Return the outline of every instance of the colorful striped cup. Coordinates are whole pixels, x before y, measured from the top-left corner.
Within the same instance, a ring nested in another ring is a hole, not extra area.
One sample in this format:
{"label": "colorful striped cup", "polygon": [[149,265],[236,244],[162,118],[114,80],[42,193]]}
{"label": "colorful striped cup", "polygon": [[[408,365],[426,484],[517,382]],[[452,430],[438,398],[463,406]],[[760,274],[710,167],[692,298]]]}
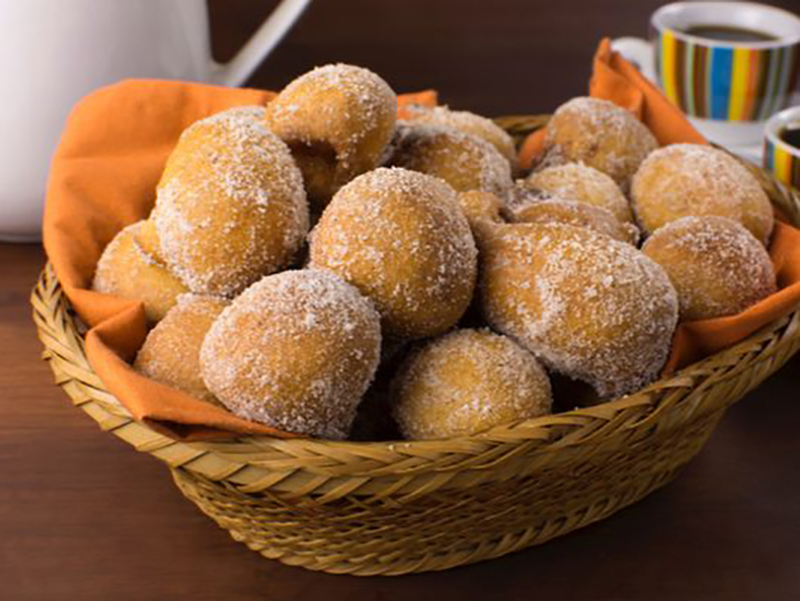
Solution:
{"label": "colorful striped cup", "polygon": [[[715,142],[732,145],[760,143],[766,119],[789,104],[797,87],[800,70],[800,18],[786,11],[770,6],[744,2],[682,2],[667,5],[656,11],[651,18],[651,43],[629,37],[616,40],[613,47],[638,63],[644,72],[656,81],[669,99],[683,110],[700,130]],[[746,36],[755,32],[760,36]]]}
{"label": "colorful striped cup", "polygon": [[794,107],[783,111],[775,115],[767,122],[764,139],[764,152],[763,165],[765,169],[770,172],[783,184],[800,191],[800,148],[791,145],[781,138],[782,134],[788,130],[800,130],[800,107]]}

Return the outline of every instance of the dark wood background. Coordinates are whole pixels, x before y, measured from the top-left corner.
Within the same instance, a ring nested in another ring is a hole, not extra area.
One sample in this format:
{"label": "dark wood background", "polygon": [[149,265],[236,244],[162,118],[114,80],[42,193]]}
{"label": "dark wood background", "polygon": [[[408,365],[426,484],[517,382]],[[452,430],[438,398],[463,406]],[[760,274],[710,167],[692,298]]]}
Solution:
{"label": "dark wood background", "polygon": [[[41,348],[31,324],[27,296],[44,258],[38,245],[0,245],[0,601],[80,599],[109,601],[165,599],[221,600],[292,599],[426,599],[695,600],[800,600],[800,485],[796,474],[800,452],[800,358],[795,358],[782,371],[732,409],[702,453],[673,484],[613,517],[557,541],[496,560],[447,572],[387,579],[335,576],[313,573],[266,560],[234,542],[179,494],[163,465],[102,432],[53,385],[51,372],[38,358]],[[450,105],[489,114],[551,111],[559,102],[585,91],[591,56],[599,37],[644,33],[655,1],[589,0],[540,0],[440,1],[316,0],[295,30],[252,78],[251,85],[276,89],[309,67],[333,61],[348,61],[376,69],[400,92],[435,86]],[[213,44],[220,60],[231,55],[275,4],[253,0],[211,0]],[[774,2],[800,11],[797,0]]]}
{"label": "dark wood background", "polygon": [[[487,115],[551,112],[561,102],[587,91],[592,55],[602,36],[646,35],[650,13],[664,2],[649,0],[473,0],[316,0],[286,39],[251,78],[249,85],[277,90],[300,73],[329,62],[348,62],[376,70],[398,92],[435,88],[440,91],[442,103]],[[225,60],[234,54],[276,3],[250,0],[210,0],[213,43],[218,60]],[[794,0],[782,0],[787,8]]]}

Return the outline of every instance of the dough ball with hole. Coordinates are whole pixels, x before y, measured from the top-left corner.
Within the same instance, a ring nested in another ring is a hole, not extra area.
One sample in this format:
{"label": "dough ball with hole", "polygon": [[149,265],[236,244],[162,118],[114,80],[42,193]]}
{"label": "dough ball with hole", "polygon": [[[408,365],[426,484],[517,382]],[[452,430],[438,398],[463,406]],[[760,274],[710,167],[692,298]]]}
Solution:
{"label": "dough ball with hole", "polygon": [[267,105],[266,122],[271,129],[288,144],[303,175],[310,202],[315,211],[321,211],[338,189],[355,177],[378,166],[395,131],[397,110],[396,94],[381,77],[364,68],[343,64],[330,64],[310,71],[292,81]]}

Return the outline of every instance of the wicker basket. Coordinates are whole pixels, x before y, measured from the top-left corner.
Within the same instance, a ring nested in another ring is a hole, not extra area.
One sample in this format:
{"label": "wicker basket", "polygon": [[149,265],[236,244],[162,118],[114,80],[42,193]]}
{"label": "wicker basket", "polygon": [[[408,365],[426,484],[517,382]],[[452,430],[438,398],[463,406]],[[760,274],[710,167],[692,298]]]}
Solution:
{"label": "wicker basket", "polygon": [[[556,537],[604,518],[669,482],[701,448],[728,407],[784,364],[800,346],[800,309],[757,333],[743,342],[625,398],[594,407],[498,427],[479,435],[438,441],[367,443],[249,437],[217,442],[177,442],[136,421],[107,390],[87,362],[81,328],[50,266],[46,267],[33,294],[34,319],[57,383],[100,427],[167,463],[181,492],[239,541],[268,558],[314,570],[361,575],[391,575],[445,569],[500,556]],[[753,169],[772,199],[795,224],[800,224],[800,204],[760,170]],[[546,117],[505,117],[497,120],[518,139],[546,122]]]}

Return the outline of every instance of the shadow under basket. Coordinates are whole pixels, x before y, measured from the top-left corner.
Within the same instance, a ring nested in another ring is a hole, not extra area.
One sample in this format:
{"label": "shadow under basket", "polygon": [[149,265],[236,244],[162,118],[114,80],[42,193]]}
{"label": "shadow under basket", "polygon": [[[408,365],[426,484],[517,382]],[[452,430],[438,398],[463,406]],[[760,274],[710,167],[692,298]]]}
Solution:
{"label": "shadow under basket", "polygon": [[[35,321],[57,384],[104,429],[168,464],[179,490],[234,538],[268,558],[314,570],[361,575],[395,575],[445,569],[497,557],[560,536],[608,516],[669,482],[700,450],[727,408],[781,367],[800,348],[800,309],[772,324],[733,347],[697,363],[634,394],[597,406],[501,426],[478,435],[436,441],[367,443],[261,437],[242,437],[226,441],[178,442],[139,422],[108,392],[87,361],[81,329],[50,265],[46,266],[32,295]],[[794,224],[800,224],[800,203],[764,172],[749,165],[773,201]],[[547,116],[517,116],[497,119],[518,140],[545,123]]]}

